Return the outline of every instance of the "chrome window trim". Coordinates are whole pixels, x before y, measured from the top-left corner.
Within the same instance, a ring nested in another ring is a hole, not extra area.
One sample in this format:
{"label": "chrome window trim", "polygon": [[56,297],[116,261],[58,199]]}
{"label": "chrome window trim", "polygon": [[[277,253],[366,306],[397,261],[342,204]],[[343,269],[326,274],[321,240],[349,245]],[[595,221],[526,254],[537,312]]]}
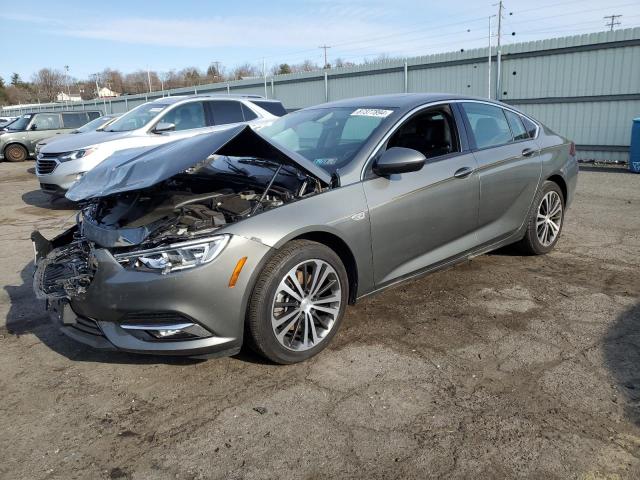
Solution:
{"label": "chrome window trim", "polygon": [[[455,99],[448,100],[440,100],[428,103],[415,107],[404,115],[392,126],[381,140],[377,144],[368,157],[362,168],[360,176],[361,181],[365,181],[365,173],[369,165],[382,147],[397,130],[408,118],[421,111],[428,108],[440,105],[444,105],[456,103],[478,103],[485,104],[510,111],[522,117],[526,118],[536,125],[536,132],[534,137],[517,141],[518,142],[537,139],[540,131],[540,127],[539,123],[530,117],[506,105],[496,103],[491,101],[487,101],[476,99]],[[500,146],[508,145],[511,143],[517,143],[513,141]],[[488,148],[498,148],[496,147],[485,147]],[[456,125],[459,132],[459,127]]]}

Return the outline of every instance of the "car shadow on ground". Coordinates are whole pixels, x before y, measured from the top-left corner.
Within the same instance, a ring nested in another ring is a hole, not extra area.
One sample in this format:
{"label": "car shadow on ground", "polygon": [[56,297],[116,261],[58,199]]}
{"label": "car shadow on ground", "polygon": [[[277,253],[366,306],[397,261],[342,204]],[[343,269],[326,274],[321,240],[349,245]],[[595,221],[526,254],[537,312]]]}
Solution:
{"label": "car shadow on ground", "polygon": [[77,204],[63,197],[58,197],[47,194],[38,189],[22,194],[22,199],[27,205],[50,210],[59,210],[63,211],[66,210],[71,211],[77,209]]}
{"label": "car shadow on ground", "polygon": [[610,328],[604,339],[603,349],[606,365],[615,379],[618,395],[624,397],[627,401],[623,404],[626,417],[635,424],[640,426],[640,301],[632,307],[624,311]]}
{"label": "car shadow on ground", "polygon": [[21,285],[8,285],[4,287],[10,301],[10,307],[6,320],[6,334],[17,336],[33,334],[44,344],[56,352],[73,361],[124,364],[156,364],[185,365],[198,363],[205,360],[181,357],[170,357],[146,355],[138,355],[121,352],[95,350],[65,336],[51,321],[45,309],[44,301],[38,301],[32,288],[32,280],[35,264],[31,262],[21,270]]}

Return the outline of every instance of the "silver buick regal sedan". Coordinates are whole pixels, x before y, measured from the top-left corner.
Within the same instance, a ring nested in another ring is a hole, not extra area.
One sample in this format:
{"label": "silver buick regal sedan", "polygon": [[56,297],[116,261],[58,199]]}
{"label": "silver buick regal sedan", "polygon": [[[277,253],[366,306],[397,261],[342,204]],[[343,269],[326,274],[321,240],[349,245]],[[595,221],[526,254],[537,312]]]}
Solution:
{"label": "silver buick regal sedan", "polygon": [[545,254],[555,246],[561,233],[565,211],[574,196],[578,170],[574,144],[510,106],[481,99],[439,94],[401,94],[351,99],[317,106],[286,115],[260,131],[240,125],[154,147],[135,148],[118,152],[85,175],[66,195],[82,207],[77,225],[50,241],[34,231],[37,264],[33,287],[65,334],[97,348],[143,353],[200,356],[230,355],[239,351],[244,342],[271,361],[284,364],[303,361],[324,349],[338,330],[348,303],[397,283],[515,242],[525,254]]}

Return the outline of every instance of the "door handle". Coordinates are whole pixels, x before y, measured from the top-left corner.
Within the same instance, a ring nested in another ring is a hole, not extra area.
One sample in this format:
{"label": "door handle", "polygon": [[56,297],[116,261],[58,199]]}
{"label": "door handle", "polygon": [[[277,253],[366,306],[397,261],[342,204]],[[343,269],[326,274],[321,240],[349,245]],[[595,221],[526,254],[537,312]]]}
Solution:
{"label": "door handle", "polygon": [[454,175],[455,178],[464,178],[468,176],[475,171],[474,170],[474,169],[470,167],[462,167],[455,172]]}
{"label": "door handle", "polygon": [[528,157],[534,155],[536,152],[536,150],[529,148],[525,148],[522,152],[522,156],[524,157]]}

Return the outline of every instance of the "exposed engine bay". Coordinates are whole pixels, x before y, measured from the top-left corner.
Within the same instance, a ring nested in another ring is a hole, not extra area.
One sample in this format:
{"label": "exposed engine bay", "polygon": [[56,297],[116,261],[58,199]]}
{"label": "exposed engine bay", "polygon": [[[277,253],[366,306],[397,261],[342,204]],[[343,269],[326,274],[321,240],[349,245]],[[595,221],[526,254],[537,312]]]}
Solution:
{"label": "exposed engine bay", "polygon": [[[167,242],[181,241],[209,234],[227,225],[320,192],[324,189],[318,181],[291,168],[274,165],[268,161],[256,159],[233,159],[234,162],[256,162],[251,170],[244,168],[244,173],[222,173],[213,166],[207,166],[199,170],[179,175],[150,189],[125,193],[88,202],[82,211],[83,234],[90,240],[103,247],[120,249],[129,247],[148,248]],[[232,161],[226,156],[223,161],[229,165]]]}

